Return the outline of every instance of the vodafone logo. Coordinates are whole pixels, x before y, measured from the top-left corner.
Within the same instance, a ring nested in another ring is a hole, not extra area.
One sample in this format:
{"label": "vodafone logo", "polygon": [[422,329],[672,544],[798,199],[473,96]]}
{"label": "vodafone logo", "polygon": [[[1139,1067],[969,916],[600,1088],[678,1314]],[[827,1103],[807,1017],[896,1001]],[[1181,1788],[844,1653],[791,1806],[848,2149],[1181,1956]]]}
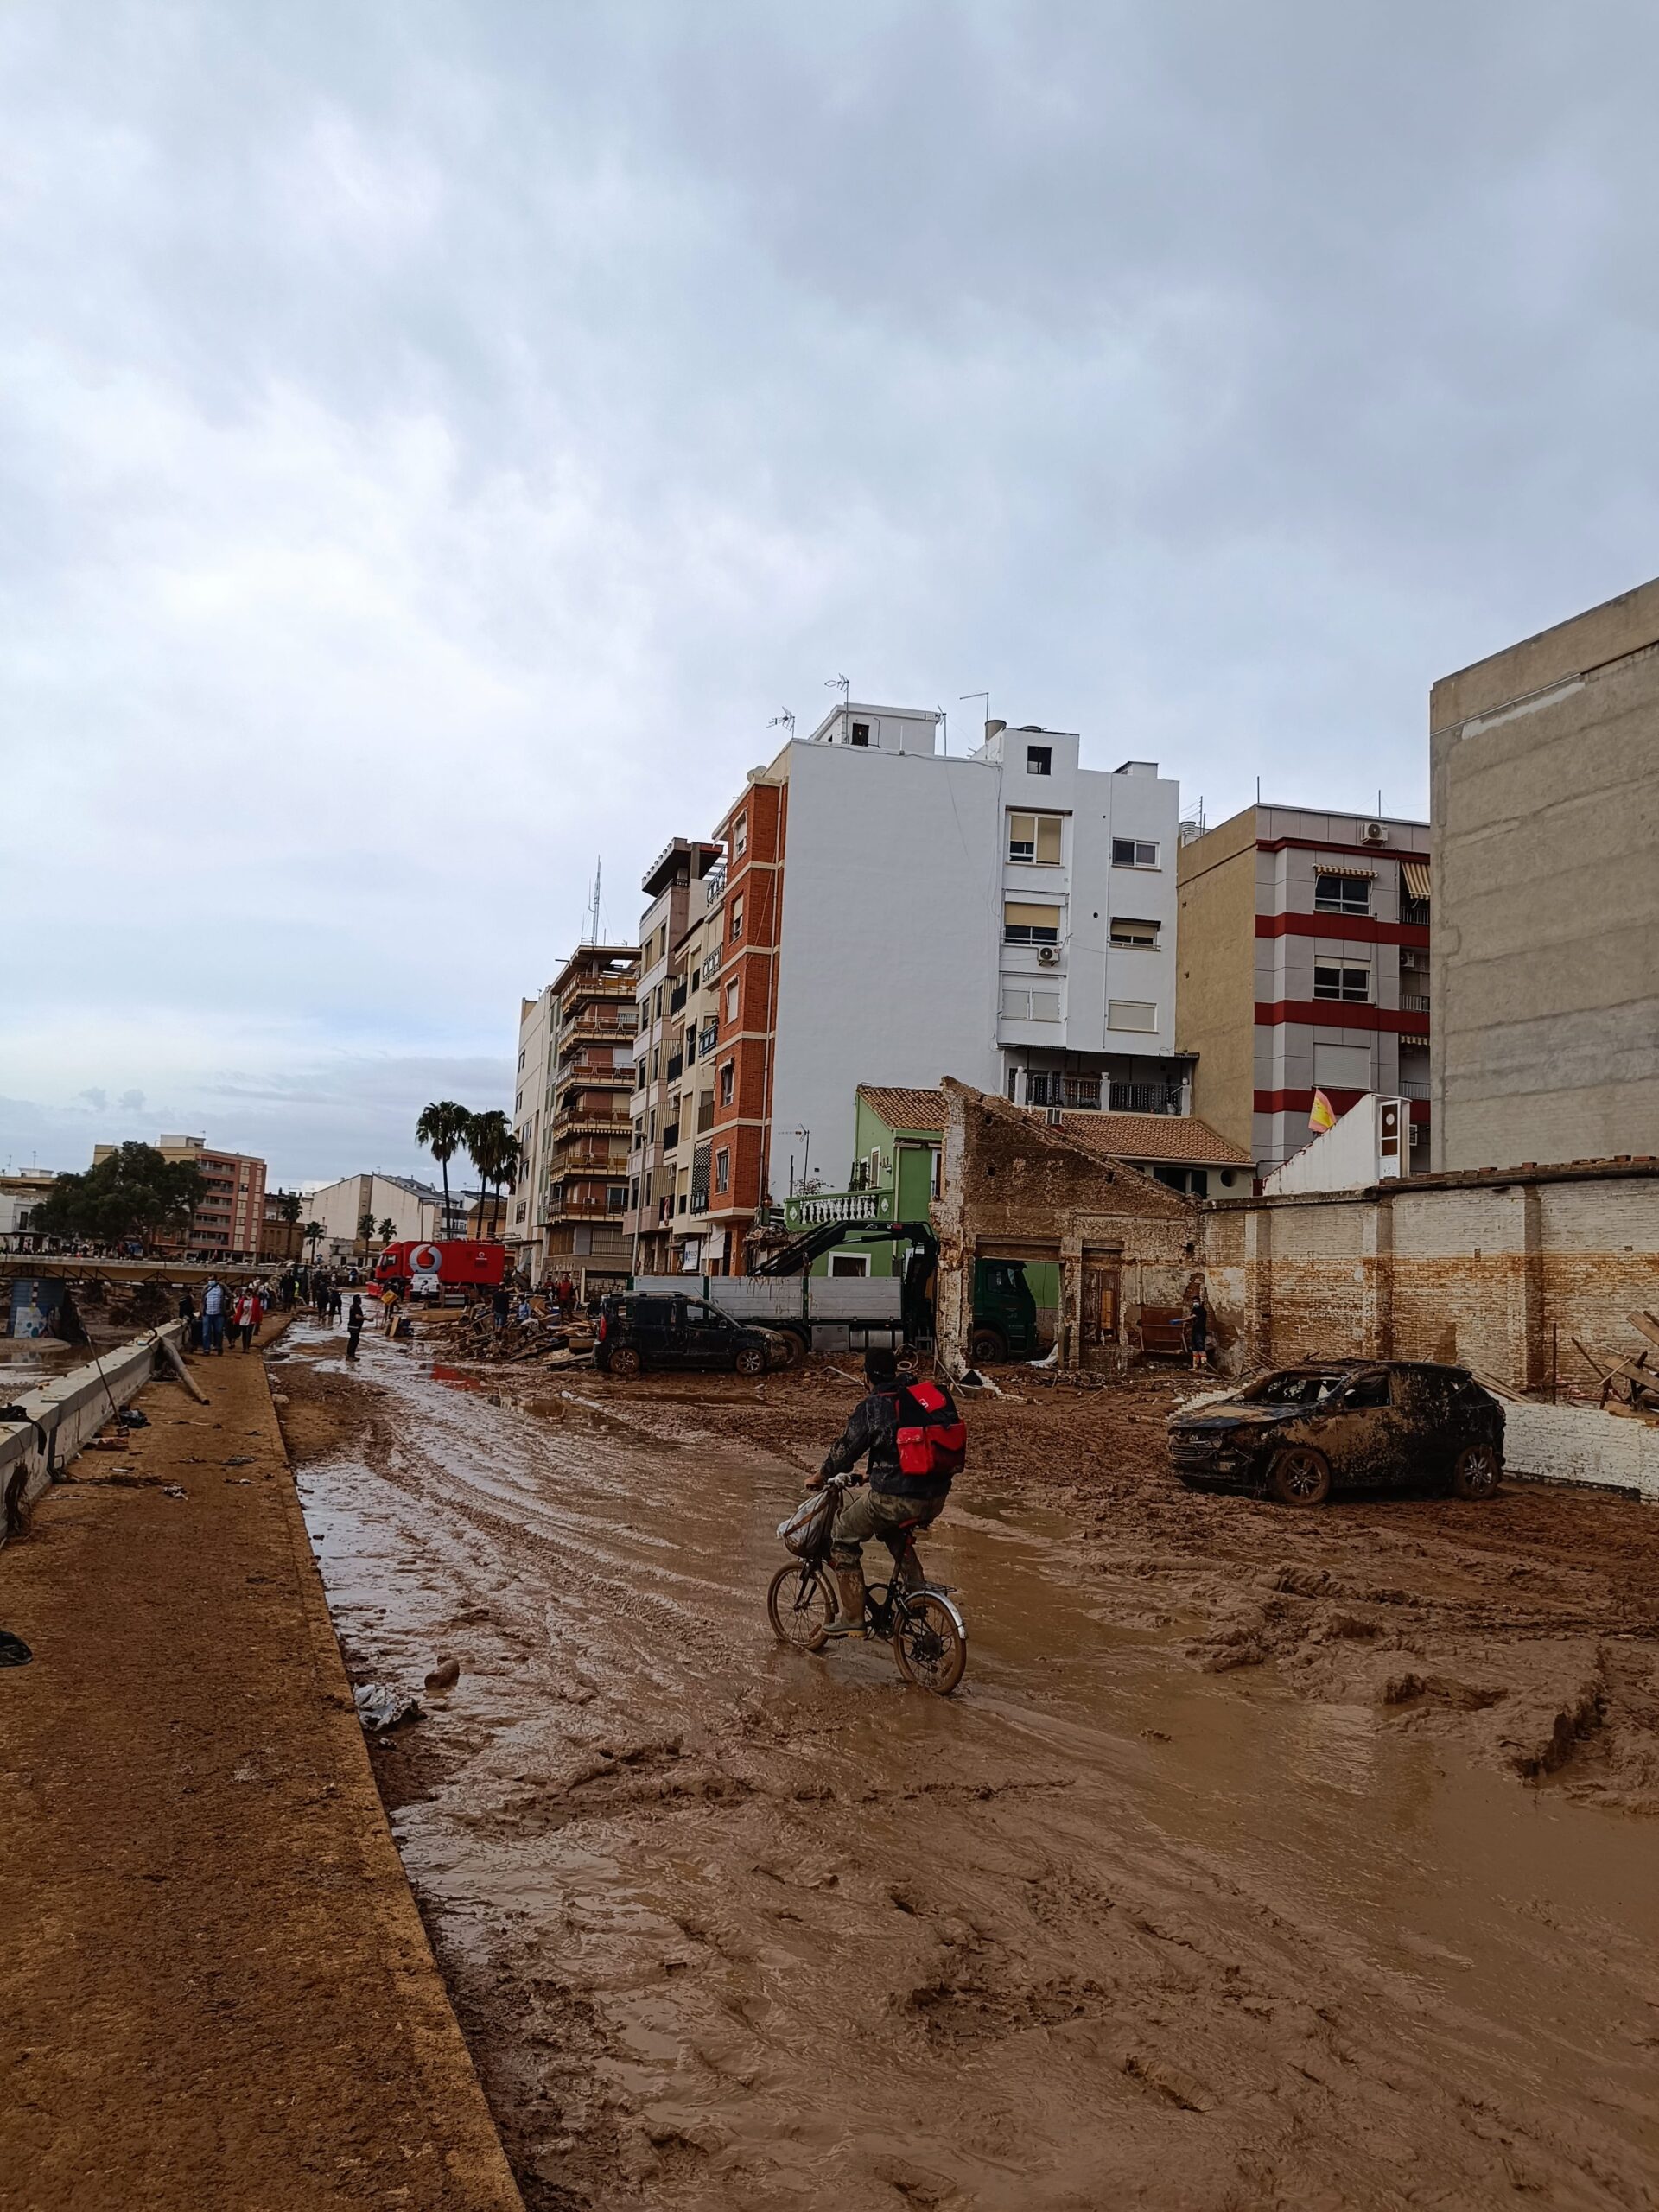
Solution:
{"label": "vodafone logo", "polygon": [[416,1245],[410,1251],[409,1262],[410,1273],[427,1274],[438,1274],[441,1270],[441,1253],[435,1246],[429,1244]]}

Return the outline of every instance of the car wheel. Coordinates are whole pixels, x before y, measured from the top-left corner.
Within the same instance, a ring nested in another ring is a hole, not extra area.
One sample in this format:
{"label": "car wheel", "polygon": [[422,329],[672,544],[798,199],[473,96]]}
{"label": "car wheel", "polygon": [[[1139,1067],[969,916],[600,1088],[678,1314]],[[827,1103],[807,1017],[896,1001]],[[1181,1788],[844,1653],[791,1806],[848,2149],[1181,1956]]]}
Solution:
{"label": "car wheel", "polygon": [[636,1347],[623,1345],[611,1350],[607,1358],[606,1371],[613,1376],[626,1380],[637,1377],[642,1370],[640,1356]]}
{"label": "car wheel", "polygon": [[788,1351],[788,1366],[797,1368],[804,1365],[808,1356],[809,1345],[805,1338],[797,1331],[786,1330],[781,1332]]}
{"label": "car wheel", "polygon": [[1476,1444],[1463,1448],[1454,1462],[1452,1482],[1452,1493],[1459,1498],[1473,1502],[1490,1498],[1498,1488],[1502,1471],[1501,1459],[1495,1447],[1490,1444]]}
{"label": "car wheel", "polygon": [[970,1341],[970,1359],[975,1365],[1005,1363],[1007,1357],[1007,1345],[999,1332],[988,1328],[981,1328],[973,1332]]}
{"label": "car wheel", "polygon": [[1284,1504],[1312,1506],[1324,1503],[1330,1497],[1332,1484],[1330,1466],[1324,1454],[1311,1446],[1294,1446],[1281,1452],[1274,1464],[1269,1478],[1269,1489],[1273,1497]]}
{"label": "car wheel", "polygon": [[741,1376],[754,1377],[764,1374],[766,1368],[766,1357],[764,1350],[757,1346],[747,1346],[739,1351],[734,1360],[735,1371]]}

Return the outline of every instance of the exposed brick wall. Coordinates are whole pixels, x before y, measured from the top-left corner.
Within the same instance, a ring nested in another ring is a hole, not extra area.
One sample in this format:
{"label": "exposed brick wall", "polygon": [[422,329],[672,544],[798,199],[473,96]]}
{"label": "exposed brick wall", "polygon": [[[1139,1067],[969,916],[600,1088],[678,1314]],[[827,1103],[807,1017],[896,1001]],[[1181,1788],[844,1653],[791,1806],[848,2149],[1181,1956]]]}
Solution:
{"label": "exposed brick wall", "polygon": [[1588,1381],[1592,1371],[1572,1345],[1575,1337],[1604,1361],[1640,1351],[1643,1340],[1627,1319],[1633,1311],[1659,1312],[1659,1171],[1573,1177],[1568,1173],[1483,1185],[1404,1182],[1376,1192],[1196,1205],[1129,1167],[1103,1160],[1001,1101],[948,1081],[943,1197],[933,1211],[940,1238],[939,1334],[942,1351],[969,1340],[974,1259],[1001,1249],[1061,1262],[1061,1360],[1093,1364],[1077,1302],[1088,1271],[1115,1262],[1121,1275],[1122,1321],[1132,1325],[1140,1305],[1176,1305],[1200,1277],[1215,1316],[1217,1351],[1228,1370],[1312,1355],[1440,1359],[1469,1365],[1519,1390],[1548,1387],[1554,1364],[1562,1381]]}

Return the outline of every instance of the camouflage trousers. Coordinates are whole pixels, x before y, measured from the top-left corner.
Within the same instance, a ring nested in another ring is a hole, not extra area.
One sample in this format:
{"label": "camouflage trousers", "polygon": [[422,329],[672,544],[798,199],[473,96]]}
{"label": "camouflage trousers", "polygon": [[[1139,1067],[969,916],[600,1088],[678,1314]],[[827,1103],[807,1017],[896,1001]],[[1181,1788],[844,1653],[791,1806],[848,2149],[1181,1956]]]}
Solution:
{"label": "camouflage trousers", "polygon": [[906,1524],[925,1528],[943,1511],[948,1495],[928,1497],[903,1497],[865,1485],[843,1492],[834,1522],[830,1555],[832,1565],[847,1571],[861,1565],[862,1543],[878,1536],[887,1544],[897,1563],[904,1547]]}

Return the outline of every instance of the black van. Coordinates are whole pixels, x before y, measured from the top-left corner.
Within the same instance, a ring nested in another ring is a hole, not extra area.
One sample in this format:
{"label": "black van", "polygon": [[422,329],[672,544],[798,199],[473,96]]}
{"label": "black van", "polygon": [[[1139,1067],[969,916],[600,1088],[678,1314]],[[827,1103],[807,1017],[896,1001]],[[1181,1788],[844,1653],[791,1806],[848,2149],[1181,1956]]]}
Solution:
{"label": "black van", "polygon": [[601,1370],[626,1380],[645,1370],[730,1370],[752,1377],[791,1364],[790,1344],[777,1332],[739,1324],[702,1299],[629,1293],[606,1298],[601,1304],[594,1363]]}

